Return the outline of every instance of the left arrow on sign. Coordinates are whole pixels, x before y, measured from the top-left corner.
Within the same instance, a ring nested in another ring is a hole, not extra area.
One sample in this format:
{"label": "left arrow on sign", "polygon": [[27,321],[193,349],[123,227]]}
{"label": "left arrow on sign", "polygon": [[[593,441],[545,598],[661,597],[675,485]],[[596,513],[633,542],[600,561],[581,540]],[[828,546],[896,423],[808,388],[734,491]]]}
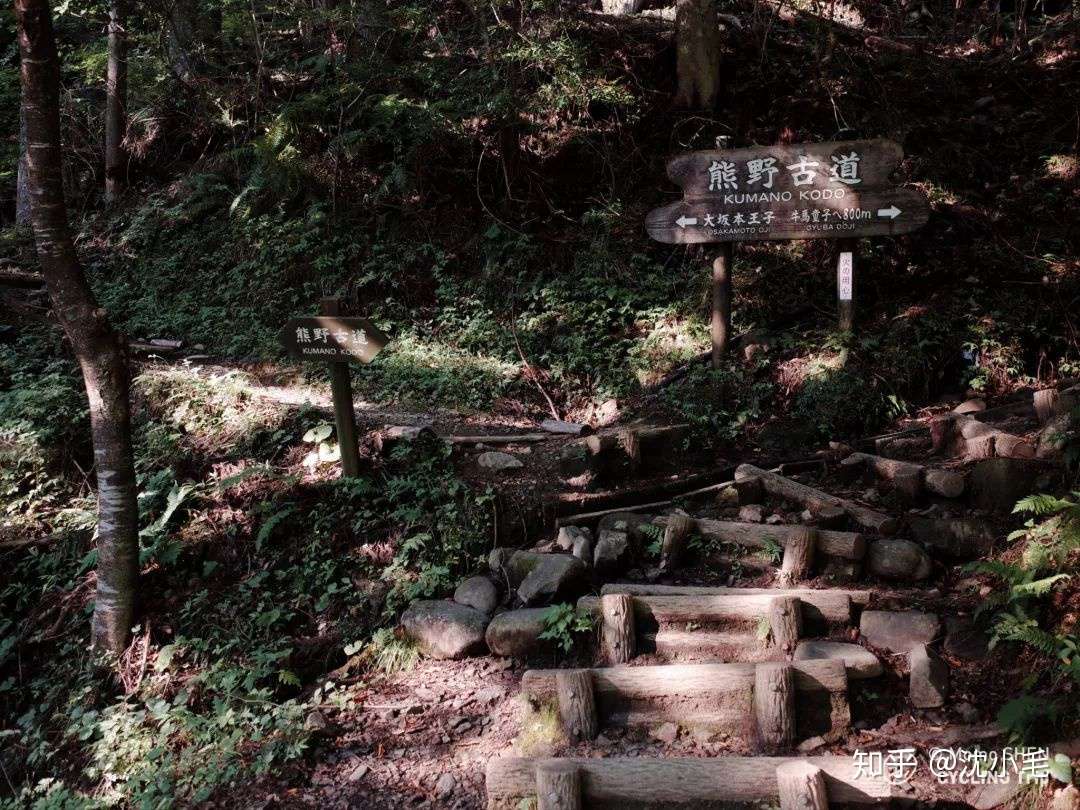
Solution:
{"label": "left arrow on sign", "polygon": [[893,205],[885,209],[879,209],[877,213],[879,217],[887,217],[893,220],[903,212],[894,205]]}
{"label": "left arrow on sign", "polygon": [[695,217],[687,217],[683,215],[679,217],[676,221],[676,223],[680,228],[684,228],[688,225],[697,225],[699,220]]}

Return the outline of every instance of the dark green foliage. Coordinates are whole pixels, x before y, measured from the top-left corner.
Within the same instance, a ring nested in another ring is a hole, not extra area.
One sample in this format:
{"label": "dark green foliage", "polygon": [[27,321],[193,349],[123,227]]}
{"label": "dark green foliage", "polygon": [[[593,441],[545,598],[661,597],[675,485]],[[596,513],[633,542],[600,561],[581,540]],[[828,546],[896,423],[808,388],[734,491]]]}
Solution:
{"label": "dark green foliage", "polygon": [[791,411],[792,418],[811,438],[819,440],[848,437],[868,433],[904,411],[904,406],[896,397],[867,382],[865,375],[844,369],[823,368],[807,377],[795,397]]}

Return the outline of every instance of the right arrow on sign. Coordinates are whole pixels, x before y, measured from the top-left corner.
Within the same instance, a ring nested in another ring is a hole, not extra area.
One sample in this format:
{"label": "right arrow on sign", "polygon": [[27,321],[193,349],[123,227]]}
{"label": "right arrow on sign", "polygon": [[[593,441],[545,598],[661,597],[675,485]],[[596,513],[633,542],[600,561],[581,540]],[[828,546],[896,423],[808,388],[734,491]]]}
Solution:
{"label": "right arrow on sign", "polygon": [[879,209],[877,213],[879,217],[887,217],[891,219],[894,219],[901,214],[901,210],[894,205],[893,205],[885,209]]}

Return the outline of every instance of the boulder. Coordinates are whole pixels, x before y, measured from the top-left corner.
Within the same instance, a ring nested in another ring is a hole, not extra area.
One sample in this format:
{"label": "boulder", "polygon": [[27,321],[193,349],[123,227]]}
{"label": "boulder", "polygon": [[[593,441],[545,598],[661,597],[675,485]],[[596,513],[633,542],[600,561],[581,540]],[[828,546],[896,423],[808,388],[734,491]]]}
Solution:
{"label": "boulder", "polygon": [[562,600],[568,601],[577,597],[588,583],[588,567],[576,557],[565,555],[549,554],[539,555],[542,559],[532,568],[517,589],[518,597],[524,606],[542,605]]}
{"label": "boulder", "polygon": [[964,415],[968,415],[980,412],[985,411],[987,407],[985,400],[981,398],[971,398],[953,408],[953,413]]}
{"label": "boulder", "polygon": [[488,622],[488,616],[475,608],[444,600],[419,600],[412,603],[401,616],[401,625],[407,635],[415,641],[421,652],[434,659],[458,659],[474,654],[482,654],[485,649],[484,635]]}
{"label": "boulder", "polygon": [[538,638],[545,628],[544,618],[548,608],[526,608],[502,613],[494,617],[487,628],[486,635],[487,645],[492,654],[509,657],[524,658],[538,649],[545,643]]}
{"label": "boulder", "polygon": [[463,581],[458,585],[453,597],[455,602],[474,608],[490,616],[498,604],[498,592],[493,582],[485,576],[474,576]]}
{"label": "boulder", "polygon": [[626,533],[631,543],[636,547],[649,542],[651,538],[643,531],[643,527],[652,525],[653,516],[649,515],[630,512],[619,512],[602,517],[598,524],[598,536],[605,529]]}
{"label": "boulder", "polygon": [[575,541],[572,550],[572,554],[575,558],[579,559],[587,565],[591,565],[594,557],[591,535],[591,532],[588,536],[584,535],[578,537]]}
{"label": "boulder", "polygon": [[894,653],[905,652],[917,645],[925,645],[935,640],[940,633],[941,625],[936,614],[914,611],[897,611],[865,610],[862,614],[860,622],[860,632],[864,640],[874,647]]}
{"label": "boulder", "polygon": [[866,566],[869,573],[875,576],[890,579],[921,580],[926,578],[930,575],[932,568],[931,560],[922,547],[912,541],[896,538],[880,538],[868,544],[866,559]]}
{"label": "boulder", "polygon": [[823,659],[832,660],[844,660],[849,678],[858,679],[880,676],[884,668],[874,654],[857,644],[838,642],[811,640],[803,640],[797,646],[793,657],[794,661]]}
{"label": "boulder", "polygon": [[584,527],[572,526],[565,526],[560,529],[556,538],[555,544],[558,549],[565,552],[571,552],[574,547],[576,542],[581,538],[587,538],[591,541],[592,537],[592,533],[590,529]]}
{"label": "boulder", "polygon": [[968,616],[947,616],[945,622],[946,632],[944,642],[944,650],[949,655],[962,660],[973,661],[983,659],[989,652],[988,644],[989,640],[986,633],[980,629],[972,618]]}
{"label": "boulder", "polygon": [[1051,803],[1051,810],[1080,810],[1080,790],[1074,785],[1069,785],[1055,791]]}
{"label": "boulder", "polygon": [[936,708],[944,705],[948,692],[949,670],[947,664],[925,644],[916,644],[909,650],[910,678],[909,688],[912,705],[916,708]]}
{"label": "boulder", "polygon": [[969,474],[969,488],[973,505],[983,510],[1011,513],[1017,501],[1039,489],[1039,479],[1047,469],[1046,464],[1035,460],[1008,458],[990,458],[981,460],[974,465]]}
{"label": "boulder", "polygon": [[481,453],[477,460],[478,465],[482,468],[495,471],[503,471],[522,468],[524,466],[522,461],[513,455],[504,452],[494,451],[489,451]]}
{"label": "boulder", "polygon": [[499,547],[492,550],[488,560],[492,576],[500,583],[506,585],[511,590],[516,589],[534,568],[548,555],[537,552],[520,550],[503,547]]}
{"label": "boulder", "polygon": [[607,529],[601,529],[594,551],[593,564],[599,573],[606,574],[613,574],[621,572],[628,564],[632,556],[629,539],[626,532]]}
{"label": "boulder", "polygon": [[918,541],[950,557],[963,560],[974,560],[989,552],[998,532],[990,521],[976,518],[939,518],[916,515],[909,515],[908,524],[913,536]]}

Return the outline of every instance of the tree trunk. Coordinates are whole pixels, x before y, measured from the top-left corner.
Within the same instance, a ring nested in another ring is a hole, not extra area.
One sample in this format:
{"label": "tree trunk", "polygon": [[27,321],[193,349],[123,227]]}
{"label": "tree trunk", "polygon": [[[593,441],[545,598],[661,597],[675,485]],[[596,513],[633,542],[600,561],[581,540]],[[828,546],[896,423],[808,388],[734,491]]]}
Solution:
{"label": "tree trunk", "polygon": [[784,548],[780,577],[780,583],[783,588],[799,582],[808,577],[813,566],[817,541],[817,531],[811,527],[803,526],[791,533]]}
{"label": "tree trunk", "polygon": [[27,141],[25,112],[20,104],[19,127],[19,153],[17,169],[16,216],[16,225],[29,225],[31,219],[30,198],[27,173]]}
{"label": "tree trunk", "polygon": [[677,72],[678,86],[675,102],[676,107],[708,110],[715,106],[719,88],[720,68],[720,38],[715,6],[712,0],[678,0],[676,7]]}
{"label": "tree trunk", "polygon": [[41,269],[46,279],[54,311],[71,344],[81,367],[89,402],[98,494],[98,543],[97,590],[91,638],[95,646],[119,652],[126,646],[133,619],[138,571],[138,517],[130,425],[128,371],[118,339],[96,301],[79,264],[69,226],[63,192],[59,102],[59,65],[48,0],[16,0],[21,60],[22,95],[28,140],[27,174],[31,200],[31,218]]}
{"label": "tree trunk", "polygon": [[124,184],[124,152],[122,146],[126,128],[126,112],[128,67],[127,60],[127,34],[124,27],[125,23],[123,0],[111,0],[109,11],[105,125],[105,201],[113,202]]}

